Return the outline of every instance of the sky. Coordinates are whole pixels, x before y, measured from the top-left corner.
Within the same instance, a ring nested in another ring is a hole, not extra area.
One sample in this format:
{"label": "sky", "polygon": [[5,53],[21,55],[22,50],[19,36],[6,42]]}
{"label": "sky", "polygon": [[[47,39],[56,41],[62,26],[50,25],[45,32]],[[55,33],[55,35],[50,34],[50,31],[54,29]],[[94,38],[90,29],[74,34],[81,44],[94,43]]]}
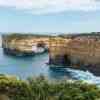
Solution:
{"label": "sky", "polygon": [[47,32],[51,33],[51,32],[55,33],[56,32],[68,33],[72,33],[95,32],[100,32],[100,0],[0,0],[0,32],[15,32],[19,33],[20,32],[26,32],[24,33],[31,32],[31,33],[38,32]]}

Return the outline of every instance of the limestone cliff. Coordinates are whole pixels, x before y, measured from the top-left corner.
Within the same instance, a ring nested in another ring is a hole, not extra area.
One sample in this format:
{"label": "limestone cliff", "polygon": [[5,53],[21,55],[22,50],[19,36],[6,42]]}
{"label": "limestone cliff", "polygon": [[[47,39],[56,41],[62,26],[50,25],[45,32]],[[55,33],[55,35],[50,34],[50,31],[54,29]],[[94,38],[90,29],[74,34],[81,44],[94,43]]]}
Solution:
{"label": "limestone cliff", "polygon": [[82,66],[87,69],[89,68],[90,70],[92,66],[94,66],[94,70],[96,70],[98,71],[99,68],[99,72],[98,72],[100,75],[100,34],[90,34],[86,35],[78,35],[70,37],[62,37],[60,36],[55,38],[51,38],[50,41],[50,60],[49,62],[53,64],[62,65],[67,66],[65,67],[70,66],[72,66],[76,68],[82,68]]}
{"label": "limestone cliff", "polygon": [[49,41],[49,36],[43,35],[39,35],[25,34],[13,34],[9,35],[3,35],[2,38],[2,46],[4,50],[5,53],[10,54],[21,56],[24,55],[34,55],[35,52],[33,51],[32,47],[34,46],[39,47],[39,46],[44,48],[47,49],[48,49]]}

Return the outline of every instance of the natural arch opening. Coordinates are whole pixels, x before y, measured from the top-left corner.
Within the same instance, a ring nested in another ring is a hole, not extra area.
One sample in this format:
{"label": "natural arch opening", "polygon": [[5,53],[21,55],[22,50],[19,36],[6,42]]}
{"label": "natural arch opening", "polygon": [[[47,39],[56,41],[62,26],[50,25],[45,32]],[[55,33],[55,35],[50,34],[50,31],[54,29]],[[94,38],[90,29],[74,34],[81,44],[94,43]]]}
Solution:
{"label": "natural arch opening", "polygon": [[63,57],[63,64],[66,65],[71,65],[71,62],[69,57],[67,57],[69,56],[65,54]]}
{"label": "natural arch opening", "polygon": [[45,48],[46,44],[42,41],[41,41],[37,43],[37,47],[40,47]]}

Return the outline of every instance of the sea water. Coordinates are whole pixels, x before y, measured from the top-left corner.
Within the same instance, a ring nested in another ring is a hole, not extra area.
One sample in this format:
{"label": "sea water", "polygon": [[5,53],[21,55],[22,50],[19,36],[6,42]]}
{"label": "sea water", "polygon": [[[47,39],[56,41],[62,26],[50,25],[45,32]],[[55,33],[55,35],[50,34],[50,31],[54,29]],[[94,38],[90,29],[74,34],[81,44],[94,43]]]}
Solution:
{"label": "sea water", "polygon": [[67,68],[67,65],[66,68],[55,69],[51,69],[49,65],[45,64],[48,63],[49,59],[48,53],[41,54],[31,57],[20,57],[8,56],[3,53],[3,49],[1,47],[0,50],[0,74],[10,75],[17,76],[23,79],[27,79],[28,77],[32,77],[36,76],[43,75],[49,78],[50,79],[59,79],[59,80],[64,78],[68,79],[72,79],[81,80],[89,83],[93,83],[99,85],[100,85],[100,78],[99,76],[97,77],[92,74],[94,73],[91,73],[88,71],[77,70],[73,69]]}

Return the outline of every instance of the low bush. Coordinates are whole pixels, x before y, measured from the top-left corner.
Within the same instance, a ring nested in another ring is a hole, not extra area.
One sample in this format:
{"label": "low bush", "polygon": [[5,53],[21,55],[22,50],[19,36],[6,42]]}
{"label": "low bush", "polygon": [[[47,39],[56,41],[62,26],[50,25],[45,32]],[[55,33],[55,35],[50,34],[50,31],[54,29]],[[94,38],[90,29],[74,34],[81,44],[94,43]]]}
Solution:
{"label": "low bush", "polygon": [[75,82],[70,82],[66,80],[60,81],[49,81],[42,76],[35,78],[30,78],[26,81],[16,79],[12,78],[0,77],[0,94],[8,96],[11,100],[100,100],[100,89],[98,88],[94,85],[92,85],[85,83],[77,81]]}

